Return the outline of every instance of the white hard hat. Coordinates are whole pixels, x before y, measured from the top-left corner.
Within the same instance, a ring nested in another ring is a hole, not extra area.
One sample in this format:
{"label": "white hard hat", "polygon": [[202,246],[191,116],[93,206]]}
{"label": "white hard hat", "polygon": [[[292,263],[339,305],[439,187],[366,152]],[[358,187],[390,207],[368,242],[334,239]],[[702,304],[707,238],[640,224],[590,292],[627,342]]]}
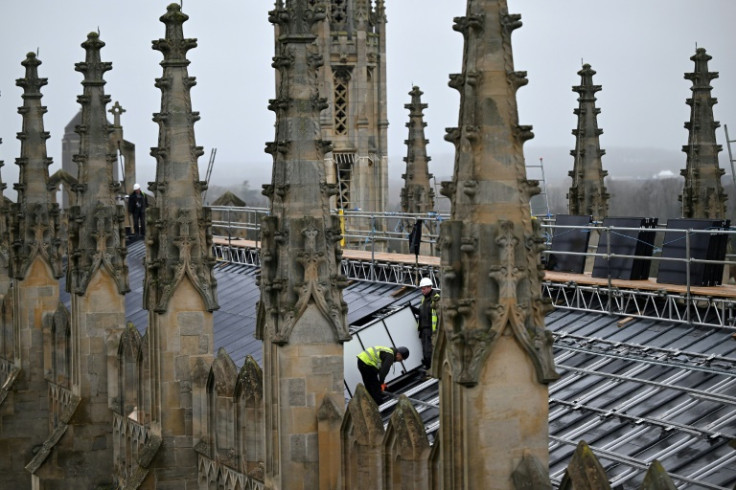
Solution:
{"label": "white hard hat", "polygon": [[420,288],[427,286],[431,287],[432,286],[432,282],[430,278],[425,277],[421,279],[419,285]]}
{"label": "white hard hat", "polygon": [[135,183],[133,187],[134,190],[138,190],[140,189],[140,185],[137,183]]}

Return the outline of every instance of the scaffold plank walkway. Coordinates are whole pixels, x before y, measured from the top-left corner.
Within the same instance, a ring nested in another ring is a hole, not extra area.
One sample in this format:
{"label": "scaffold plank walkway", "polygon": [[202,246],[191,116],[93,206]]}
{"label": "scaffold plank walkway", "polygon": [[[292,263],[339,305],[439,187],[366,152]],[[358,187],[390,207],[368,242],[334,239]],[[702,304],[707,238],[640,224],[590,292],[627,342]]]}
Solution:
{"label": "scaffold plank walkway", "polygon": [[[632,280],[610,279],[610,286],[621,289],[628,289],[648,291],[666,291],[670,293],[683,294],[687,294],[688,290],[687,285],[682,285],[659,283],[653,277],[646,280]],[[609,280],[605,278],[592,277],[590,273],[582,274],[565,273],[550,271],[545,271],[545,280],[557,283],[572,283],[595,286],[609,287]],[[691,286],[689,289],[690,295],[719,297],[726,298],[736,298],[736,285],[731,285],[727,284],[723,285],[706,287],[700,286]]]}

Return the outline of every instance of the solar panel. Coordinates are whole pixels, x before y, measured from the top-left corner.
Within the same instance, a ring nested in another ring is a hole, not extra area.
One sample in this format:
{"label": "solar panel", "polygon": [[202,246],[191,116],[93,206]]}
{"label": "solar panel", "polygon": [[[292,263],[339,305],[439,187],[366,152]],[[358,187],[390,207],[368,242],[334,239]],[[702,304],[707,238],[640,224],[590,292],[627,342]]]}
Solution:
{"label": "solar panel", "polygon": [[[586,229],[555,228],[552,238],[550,248],[550,252],[547,256],[546,269],[556,271],[580,274],[584,273],[586,256],[582,255],[569,255],[559,252],[570,252],[583,253],[587,252],[590,236],[590,230]],[[577,215],[557,215],[555,221],[555,225],[560,226],[570,226],[585,227],[589,225],[591,221],[591,216]]]}
{"label": "solar panel", "polygon": [[[713,230],[713,233],[692,233],[688,234],[684,231],[669,231],[665,233],[661,257],[666,258],[674,258],[683,259],[688,257],[699,260],[709,260],[724,261],[726,252],[727,235],[717,231],[730,227],[730,221],[721,219],[696,219],[681,218],[668,220],[667,230]],[[657,283],[678,284],[682,285],[687,284],[688,265],[690,276],[690,284],[696,286],[712,286],[721,284],[723,269],[723,264],[707,264],[699,262],[692,262],[664,260],[660,263],[657,279]]]}
{"label": "solar panel", "polygon": [[632,280],[648,279],[651,260],[646,258],[652,256],[657,218],[631,217],[606,217],[603,221],[603,227],[640,228],[636,230],[620,230],[602,231],[597,250],[601,254],[624,255],[641,257],[642,258],[624,257],[608,257],[596,256],[594,263],[592,277]]}

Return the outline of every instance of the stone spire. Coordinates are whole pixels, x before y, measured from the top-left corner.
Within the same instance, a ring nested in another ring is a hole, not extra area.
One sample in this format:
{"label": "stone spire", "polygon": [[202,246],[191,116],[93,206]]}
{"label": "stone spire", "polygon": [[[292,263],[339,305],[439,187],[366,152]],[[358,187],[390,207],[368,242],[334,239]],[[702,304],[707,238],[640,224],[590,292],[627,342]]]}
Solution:
{"label": "stone spire", "polygon": [[197,158],[203,154],[202,148],[196,146],[193,126],[200,116],[191,107],[190,88],[195,85],[195,79],[188,76],[186,52],[196,46],[196,40],[183,37],[183,24],[188,18],[177,4],[170,4],[160,20],[166,25],[166,38],[153,41],[153,48],[163,53],[163,76],[156,80],[156,86],[161,89],[161,111],[152,117],[159,126],[158,146],[150,149],[157,162],[156,180],[148,185],[155,194],[155,206],[148,207],[146,233],[146,275],[144,281],[144,304],[149,311],[147,336],[151,375],[149,382],[150,401],[139,416],[150,428],[152,435],[160,441],[161,448],[153,461],[146,485],[168,486],[172,488],[188,488],[197,486],[196,452],[193,445],[202,438],[201,427],[191,423],[201,415],[202,406],[193,403],[194,372],[197,365],[211,365],[213,357],[213,310],[217,309],[216,284],[212,270],[213,263],[210,209],[202,207],[201,195],[206,183],[199,181]]}
{"label": "stone spire", "polygon": [[552,353],[552,335],[544,328],[544,315],[549,306],[541,296],[542,269],[539,255],[543,247],[536,221],[530,217],[529,198],[540,191],[537,181],[527,181],[522,144],[533,136],[530,126],[519,125],[515,91],[527,83],[526,73],[514,71],[510,33],[521,25],[520,16],[508,14],[506,0],[468,0],[466,17],[455,18],[454,29],[464,34],[463,73],[450,76],[450,85],[461,93],[459,127],[448,129],[447,139],[455,144],[456,155],[453,181],[442,183],[442,193],[451,199],[451,216],[441,227],[441,268],[442,272],[441,327],[433,368],[441,379],[441,475],[443,488],[483,488],[491,480],[498,489],[511,489],[511,474],[528,453],[546,469],[548,459],[548,384],[557,378]]}
{"label": "stone spire", "polygon": [[568,173],[572,180],[572,184],[567,195],[569,201],[568,212],[573,215],[590,215],[598,221],[608,215],[608,200],[609,196],[604,185],[604,179],[608,172],[603,170],[601,158],[606,152],[600,148],[599,136],[604,132],[598,126],[597,119],[600,109],[595,106],[596,99],[595,93],[601,90],[601,85],[593,85],[593,77],[596,73],[589,64],[584,64],[578,74],[581,78],[581,84],[571,89],[579,94],[578,100],[579,106],[573,111],[577,118],[577,127],[572,133],[576,138],[575,149],[570,152],[574,159],[573,170]]}
{"label": "stone spire", "polygon": [[164,59],[161,63],[164,75],[156,80],[156,86],[162,90],[161,112],[154,114],[153,120],[159,124],[159,146],[150,149],[157,162],[156,180],[148,185],[155,195],[156,205],[147,210],[147,272],[143,302],[150,311],[165,312],[171,298],[184,278],[188,279],[201,297],[207,311],[218,309],[216,297],[216,283],[211,268],[214,263],[209,208],[203,208],[201,195],[207,183],[199,180],[197,159],[203,154],[202,147],[195,145],[194,124],[200,118],[198,112],[192,112],[190,90],[196,83],[195,77],[188,77],[187,68],[190,62],[186,58],[186,52],[196,46],[196,39],[184,39],[182,25],[188,18],[177,4],[170,4],[161,19],[166,26],[166,37],[153,42],[153,48],[163,53]]}
{"label": "stone spire", "polygon": [[[70,321],[70,376],[62,381],[54,375],[49,378],[52,393],[64,393],[58,398],[72,400],[68,404],[54,403],[50,421],[53,428],[44,445],[44,449],[25,467],[42,486],[64,485],[76,488],[92,488],[104,483],[111,486],[113,469],[112,407],[119,394],[108,377],[112,375],[108,368],[114,364],[121,335],[125,327],[125,293],[129,291],[127,274],[124,222],[125,209],[117,204],[115,194],[120,185],[113,178],[114,154],[109,152],[110,129],[107,122],[105,108],[110,99],[104,92],[104,73],[112,68],[111,63],[101,61],[100,50],[105,45],[93,31],[81,45],[86,51],[85,61],[75,64],[75,69],[83,74],[83,94],[77,98],[81,106],[81,121],[76,130],[80,137],[79,152],[72,157],[78,168],[77,182],[72,191],[78,196],[69,211],[69,258],[66,287],[71,294],[72,315],[61,314],[67,320],[56,325],[57,330]],[[85,472],[71,471],[66,462],[84,460],[87,466]],[[54,458],[46,457],[53,452]]]}
{"label": "stone spire", "polygon": [[14,280],[8,293],[11,303],[9,310],[13,312],[12,337],[6,344],[11,350],[5,354],[12,365],[4,367],[10,372],[0,392],[0,429],[3,435],[2,458],[7,464],[0,473],[0,488],[31,488],[31,475],[24,467],[34,456],[30,448],[41,448],[48,433],[49,417],[48,350],[45,346],[44,316],[55,311],[59,302],[58,278],[62,275],[59,231],[59,208],[47,186],[49,178],[48,167],[51,161],[46,152],[46,141],[49,137],[43,126],[43,115],[47,110],[41,103],[41,87],[47,83],[47,79],[38,77],[38,67],[41,63],[32,52],[21,64],[25,67],[25,77],[15,83],[23,89],[23,104],[18,111],[22,117],[22,130],[17,136],[21,143],[20,157],[16,159],[19,170],[19,182],[14,186],[18,193],[18,201],[10,206],[10,250],[9,275]]}
{"label": "stone spire", "polygon": [[344,411],[343,342],[350,339],[346,319],[347,307],[341,294],[347,282],[340,272],[340,222],[329,213],[329,198],[337,190],[325,180],[324,154],[331,146],[321,138],[319,113],[327,107],[318,90],[318,68],[324,63],[315,32],[326,17],[324,3],[307,0],[278,1],[268,17],[278,31],[277,51],[272,61],[279,81],[276,97],[268,106],[276,113],[275,141],[267,144],[266,151],[273,156],[272,184],[263,187],[270,201],[270,214],[262,223],[262,265],[259,281],[262,296],[258,306],[257,335],[264,343],[264,396],[266,423],[265,483],[267,488],[335,488],[340,458],[339,443],[339,419]]}
{"label": "stone spire", "polygon": [[82,46],[86,52],[86,61],[75,64],[75,69],[83,74],[83,94],[77,98],[82,107],[82,122],[75,130],[80,136],[80,150],[73,158],[78,170],[76,193],[78,205],[70,208],[69,229],[69,263],[67,275],[67,291],[80,295],[85,294],[90,280],[100,268],[104,268],[114,282],[119,293],[123,294],[129,291],[127,274],[124,221],[126,211],[115,199],[121,185],[113,178],[113,167],[117,156],[109,151],[109,136],[112,130],[108,125],[105,108],[111,97],[105,94],[103,74],[112,68],[111,63],[100,61],[100,50],[106,44],[100,40],[97,33],[91,32]]}
{"label": "stone spire", "polygon": [[404,187],[401,191],[401,208],[404,213],[426,214],[435,210],[434,192],[429,182],[433,176],[429,172],[428,163],[431,159],[427,154],[426,146],[429,142],[425,137],[424,128],[426,124],[423,118],[423,111],[428,105],[421,102],[422,91],[415,85],[409,94],[412,98],[411,103],[403,106],[410,111],[409,120],[406,126],[409,130],[408,139],[404,141],[407,146],[407,156],[403,159],[406,163],[406,173],[401,176],[405,181]]}
{"label": "stone spire", "polygon": [[43,116],[48,110],[41,103],[42,94],[40,88],[47,84],[47,78],[38,78],[38,67],[41,63],[31,51],[22,63],[26,71],[25,77],[17,80],[15,84],[23,89],[23,106],[18,109],[23,121],[23,130],[16,135],[21,143],[21,155],[15,161],[19,168],[19,181],[14,187],[17,191],[17,202],[11,206],[11,237],[12,243],[10,269],[10,276],[19,279],[24,279],[33,261],[38,257],[48,264],[54,277],[61,277],[61,243],[59,237],[59,208],[55,201],[55,196],[48,189],[49,172],[48,168],[53,160],[47,156],[46,141],[50,136],[48,132],[44,131]]}
{"label": "stone spire", "polygon": [[721,124],[713,119],[713,106],[718,102],[711,94],[711,80],[719,77],[718,72],[708,72],[708,61],[712,59],[703,48],[697,48],[695,55],[690,58],[695,64],[694,72],[685,74],[685,78],[692,82],[692,97],[685,100],[690,107],[690,121],[685,123],[685,127],[689,132],[687,145],[682,147],[687,156],[686,168],[680,171],[685,179],[683,193],[678,197],[682,204],[682,216],[686,218],[724,218],[726,213],[726,196],[720,180],[725,171],[718,166],[718,155],[723,147],[716,143],[715,131]]}

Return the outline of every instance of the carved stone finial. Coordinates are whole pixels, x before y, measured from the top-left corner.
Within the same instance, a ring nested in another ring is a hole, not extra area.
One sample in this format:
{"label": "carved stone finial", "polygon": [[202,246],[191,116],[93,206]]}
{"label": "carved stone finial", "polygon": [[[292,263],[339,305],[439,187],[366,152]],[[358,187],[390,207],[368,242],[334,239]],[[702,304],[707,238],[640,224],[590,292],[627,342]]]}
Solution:
{"label": "carved stone finial", "polygon": [[[463,34],[465,43],[462,75],[453,76],[450,84],[460,92],[460,108],[457,128],[449,130],[447,138],[456,148],[453,181],[443,185],[443,193],[451,199],[451,218],[441,223],[441,307],[437,348],[442,350],[433,357],[433,371],[441,378],[440,404],[447,412],[440,429],[444,462],[443,475],[459,487],[480,488],[489,481],[503,482],[503,488],[510,488],[513,468],[519,465],[519,455],[526,450],[545,467],[548,460],[548,383],[558,378],[553,362],[551,334],[544,327],[545,302],[539,276],[541,236],[531,217],[529,199],[540,187],[527,178],[522,144],[533,136],[531,126],[519,124],[516,94],[527,78],[514,67],[510,33],[521,25],[519,16],[508,13],[506,0],[468,0],[466,17],[456,18],[454,28]],[[481,434],[508,430],[508,437],[489,439]],[[461,448],[452,441],[462,432],[464,440]]]}
{"label": "carved stone finial", "polygon": [[42,63],[31,51],[21,64],[25,67],[25,77],[17,80],[15,84],[23,89],[23,105],[17,110],[23,119],[23,130],[16,135],[21,143],[21,155],[15,161],[19,168],[19,181],[14,187],[18,193],[17,202],[10,206],[10,240],[12,244],[10,251],[9,273],[12,278],[24,279],[32,262],[39,256],[49,265],[55,277],[61,277],[62,273],[61,242],[59,238],[59,207],[52,192],[48,189],[49,177],[48,168],[52,161],[47,155],[46,141],[50,136],[48,132],[44,131],[43,116],[48,110],[41,103],[42,94],[40,88],[47,84],[47,79],[38,77],[38,66]]}
{"label": "carved stone finial", "polygon": [[353,397],[349,401],[347,410],[349,412],[352,424],[352,436],[358,444],[371,447],[380,445],[384,436],[383,422],[380,415],[376,403],[362,384],[358,384],[355,389]]}
{"label": "carved stone finial", "polygon": [[147,210],[147,252],[146,257],[147,271],[144,290],[144,303],[151,311],[164,312],[182,280],[187,277],[201,297],[208,312],[219,308],[216,297],[216,281],[212,272],[213,258],[210,209],[202,206],[202,193],[204,186],[199,177],[197,160],[203,153],[202,148],[195,145],[194,124],[199,118],[198,112],[192,112],[190,90],[195,84],[195,79],[188,76],[186,52],[197,45],[196,39],[184,38],[182,25],[188,18],[177,4],[171,4],[160,19],[166,26],[166,38],[153,41],[153,48],[163,54],[163,75],[155,82],[162,92],[161,112],[154,114],[154,119],[159,125],[159,146],[150,151],[157,161],[156,180],[148,186],[155,194],[155,205]]}
{"label": "carved stone finial", "polygon": [[403,159],[406,163],[406,172],[403,176],[405,184],[401,191],[401,203],[402,211],[406,213],[423,214],[434,211],[434,192],[430,182],[433,177],[428,168],[428,164],[431,159],[427,154],[427,147],[428,141],[425,137],[424,130],[426,126],[423,117],[423,110],[427,108],[427,104],[421,102],[422,91],[416,85],[409,94],[411,98],[411,103],[404,106],[410,113],[410,118],[406,126],[410,130],[406,141],[407,149],[407,156]]}
{"label": "carved stone finial", "polygon": [[[280,487],[332,487],[322,476],[306,470],[305,464],[315,467],[339,467],[339,454],[322,450],[322,445],[339,442],[339,424],[335,423],[334,415],[343,411],[343,354],[341,344],[350,339],[346,319],[347,307],[341,294],[346,283],[340,269],[340,244],[334,237],[340,235],[339,222],[330,215],[329,197],[333,193],[325,178],[325,153],[330,148],[322,139],[320,112],[326,107],[319,93],[318,73],[323,58],[316,34],[324,26],[325,7],[322,1],[289,0],[270,13],[270,19],[277,31],[277,43],[273,66],[278,72],[277,97],[270,104],[276,115],[274,142],[266,147],[273,158],[272,183],[263,189],[270,202],[270,215],[262,223],[262,265],[258,281],[261,293],[256,330],[264,345],[264,398],[266,426],[277,425],[290,436],[288,441],[267,443],[265,479]],[[320,450],[307,458],[304,452],[307,441],[319,440]],[[283,405],[282,390],[287,390],[294,403]],[[315,424],[295,423],[295,419],[314,420]],[[307,357],[301,353],[302,346],[307,346],[311,353]]]}
{"label": "carved stone finial", "polygon": [[121,115],[127,111],[120,105],[118,101],[115,102],[108,112],[110,112],[113,116],[113,127],[121,127]]}
{"label": "carved stone finial", "polygon": [[81,295],[85,293],[90,280],[98,269],[103,268],[108,272],[115,282],[119,293],[123,294],[129,291],[124,228],[125,209],[117,203],[116,196],[119,185],[114,178],[113,167],[116,155],[108,152],[109,127],[105,110],[110,97],[104,93],[105,82],[103,78],[104,73],[112,68],[111,63],[101,61],[100,51],[105,45],[93,31],[82,45],[86,52],[85,61],[76,64],[75,69],[84,75],[83,93],[78,99],[81,105],[81,123],[76,129],[80,137],[79,153],[74,156],[74,161],[78,163],[78,174],[75,187],[77,196],[75,205],[71,206],[69,213],[69,247],[70,251],[66,286],[68,291]]}
{"label": "carved stone finial", "polygon": [[598,127],[597,116],[601,111],[595,106],[596,99],[595,93],[601,90],[601,85],[593,85],[593,76],[597,73],[586,63],[578,73],[581,78],[581,84],[571,89],[579,94],[578,100],[579,106],[574,112],[577,116],[577,127],[573,132],[576,138],[575,147],[570,153],[574,158],[573,169],[570,173],[572,184],[568,193],[568,213],[574,215],[590,215],[595,219],[601,219],[608,215],[608,200],[609,196],[604,185],[604,179],[608,173],[603,170],[601,158],[606,152],[600,148],[599,137],[602,132]]}
{"label": "carved stone finial", "polygon": [[721,178],[726,171],[719,166],[718,155],[722,148],[716,141],[715,133],[720,123],[714,120],[713,107],[718,101],[711,94],[712,89],[710,82],[719,76],[717,72],[708,72],[708,63],[712,58],[704,48],[697,48],[695,55],[690,58],[696,64],[693,72],[685,74],[685,78],[692,82],[692,97],[685,100],[690,107],[690,120],[684,124],[688,132],[688,144],[681,149],[687,154],[686,168],[681,170],[681,175],[685,178],[683,193],[678,197],[682,204],[682,216],[686,218],[717,219],[724,218],[726,214],[726,196],[721,183]]}

